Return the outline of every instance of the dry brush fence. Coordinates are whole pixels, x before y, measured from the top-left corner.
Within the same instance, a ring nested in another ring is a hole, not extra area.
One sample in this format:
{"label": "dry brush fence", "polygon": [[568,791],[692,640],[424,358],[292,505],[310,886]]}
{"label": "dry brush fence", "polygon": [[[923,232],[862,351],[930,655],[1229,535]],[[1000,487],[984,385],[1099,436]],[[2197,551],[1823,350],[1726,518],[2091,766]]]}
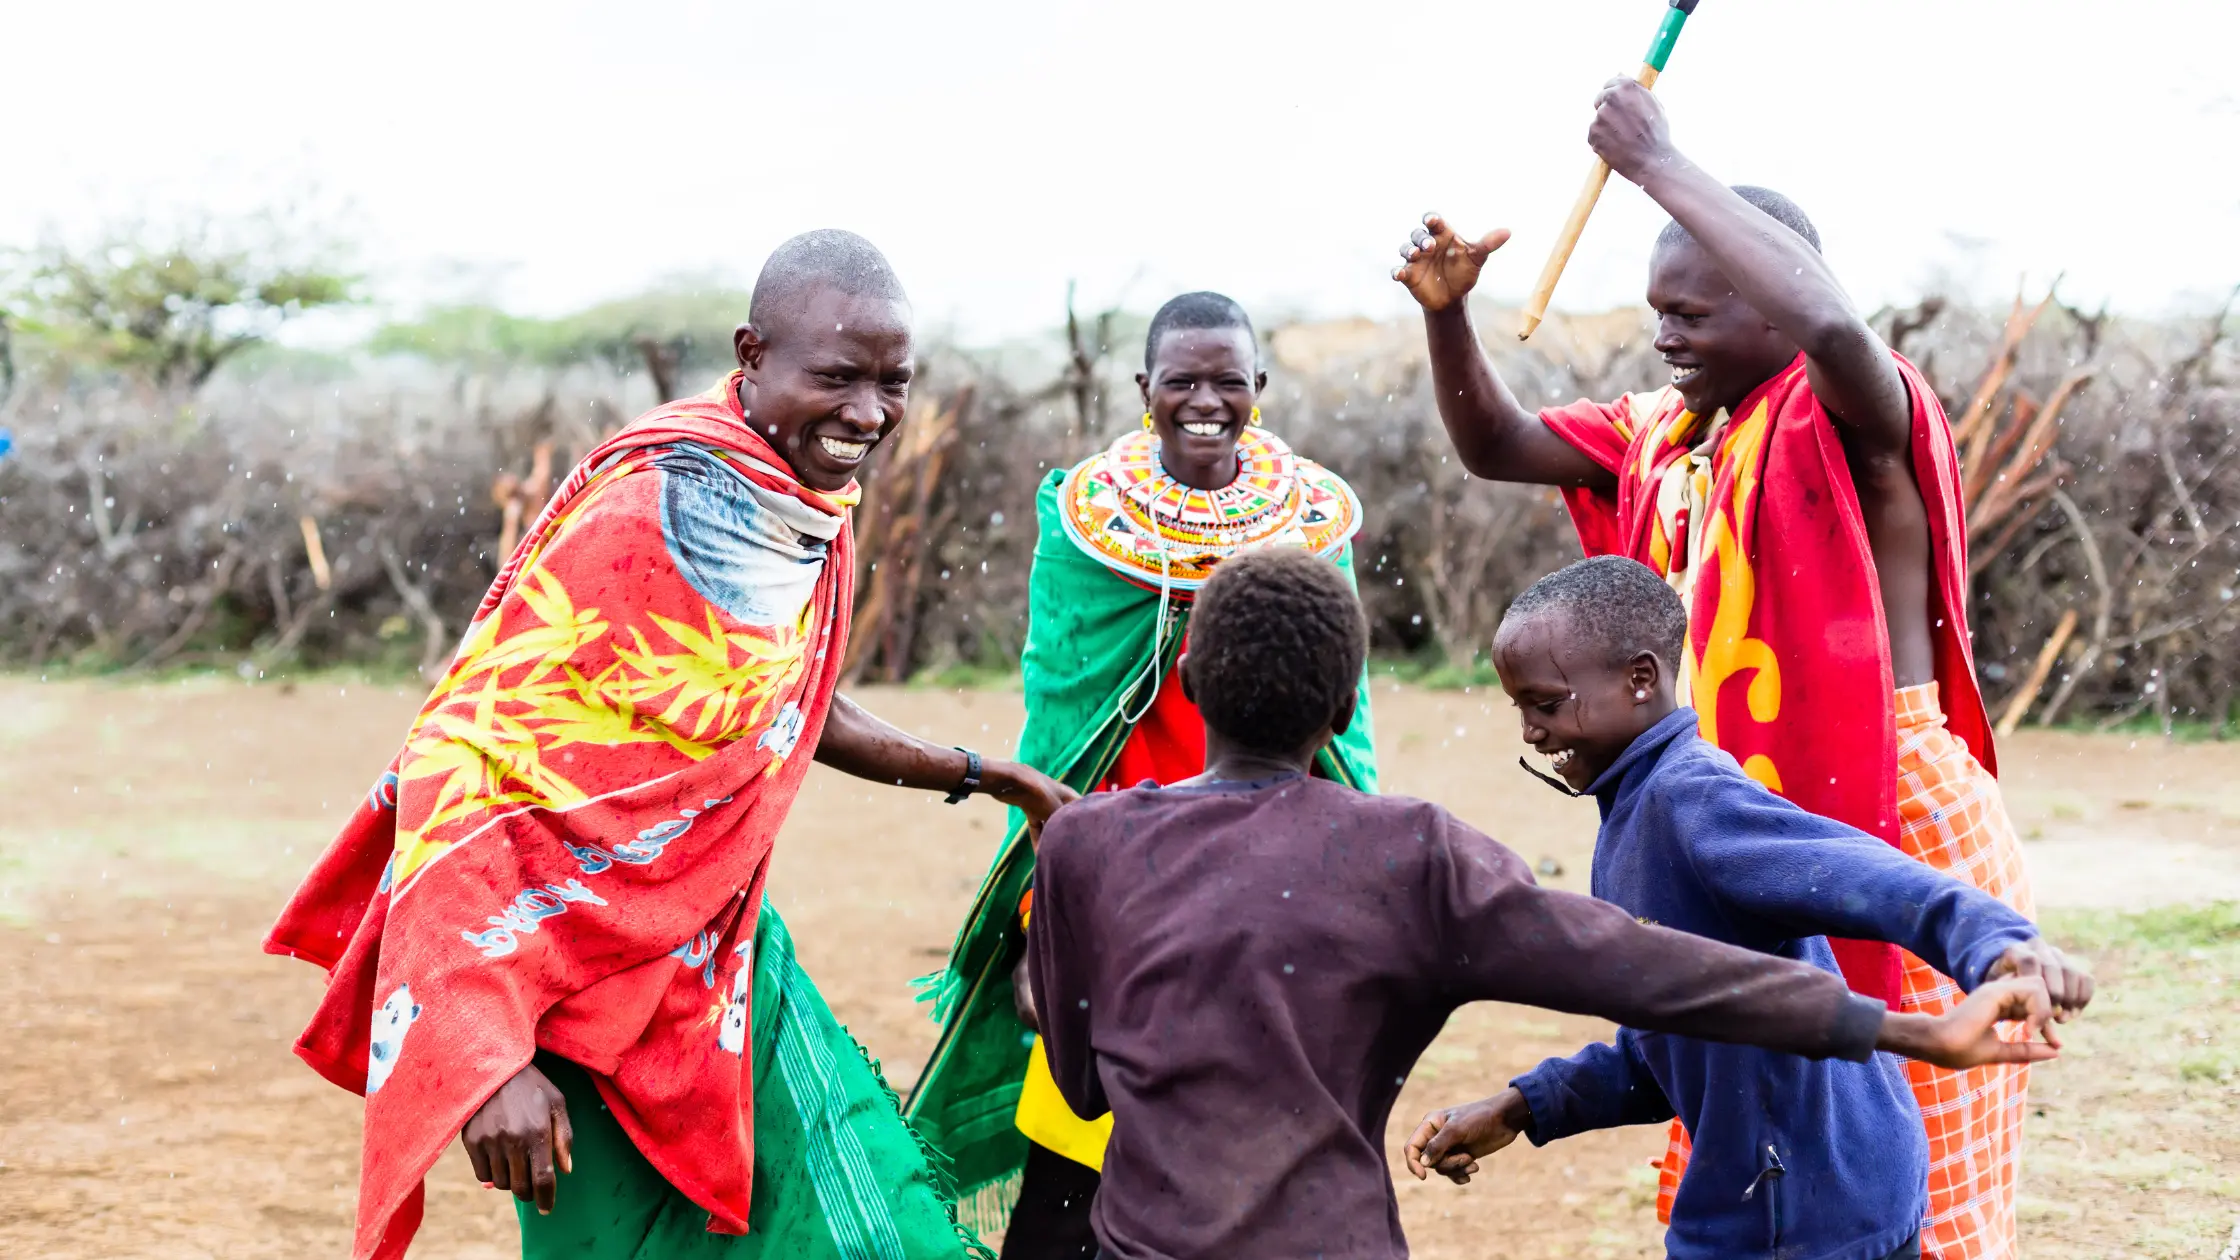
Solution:
{"label": "dry brush fence", "polygon": [[[511,538],[571,461],[652,397],[651,380],[600,373],[446,374],[408,360],[378,360],[336,376],[224,375],[197,395],[20,381],[0,409],[17,447],[0,465],[0,664],[142,669],[192,664],[257,672],[372,660],[425,669],[440,663]],[[2048,296],[1997,316],[1934,300],[1877,317],[1943,395],[1963,451],[1975,585],[1974,625],[1986,687],[2001,707],[2018,696],[2038,720],[2228,722],[2239,681],[2240,368],[2226,318],[2150,324],[2073,311]],[[1022,647],[1035,487],[1043,475],[1138,414],[1129,355],[1108,348],[1111,320],[1099,319],[1038,365],[943,349],[930,353],[910,421],[868,474],[853,677],[883,681],[953,664],[1005,667]],[[1359,322],[1292,326],[1271,333],[1266,421],[1303,453],[1345,473],[1368,507],[1359,568],[1378,650],[1466,661],[1483,652],[1506,601],[1527,581],[1577,554],[1559,500],[1550,492],[1471,480],[1452,459],[1433,411],[1419,328]],[[1528,346],[1493,347],[1521,397],[1552,401],[1653,386],[1663,372],[1636,314],[1552,319]],[[662,363],[685,389],[713,366]]]}

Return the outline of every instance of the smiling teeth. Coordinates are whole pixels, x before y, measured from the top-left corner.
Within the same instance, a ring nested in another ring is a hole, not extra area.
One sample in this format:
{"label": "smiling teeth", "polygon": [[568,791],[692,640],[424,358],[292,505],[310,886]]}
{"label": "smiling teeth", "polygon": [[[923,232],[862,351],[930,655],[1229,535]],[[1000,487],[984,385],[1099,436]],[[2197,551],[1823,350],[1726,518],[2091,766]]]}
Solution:
{"label": "smiling teeth", "polygon": [[1553,754],[1550,758],[1550,763],[1553,768],[1560,771],[1566,767],[1574,757],[1574,750],[1566,749]]}
{"label": "smiling teeth", "polygon": [[1700,371],[1700,367],[1696,368],[1683,368],[1675,367],[1672,372],[1671,383],[1675,385],[1680,384]]}
{"label": "smiling teeth", "polygon": [[869,442],[850,442],[827,436],[821,436],[817,439],[825,452],[837,459],[848,461],[860,460],[869,448]]}
{"label": "smiling teeth", "polygon": [[1180,427],[1187,433],[1199,436],[1219,436],[1224,430],[1226,425],[1216,422],[1183,422]]}

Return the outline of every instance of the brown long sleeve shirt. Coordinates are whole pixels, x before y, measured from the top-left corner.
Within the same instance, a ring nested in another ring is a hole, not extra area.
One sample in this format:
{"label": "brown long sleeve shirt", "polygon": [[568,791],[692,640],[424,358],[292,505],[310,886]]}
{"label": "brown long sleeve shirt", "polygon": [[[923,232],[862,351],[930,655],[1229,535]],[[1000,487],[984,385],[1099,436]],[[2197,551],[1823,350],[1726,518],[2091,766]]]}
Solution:
{"label": "brown long sleeve shirt", "polygon": [[1116,1118],[1092,1217],[1104,1251],[1115,1260],[1276,1257],[1383,1258],[1407,1255],[1380,1139],[1392,1104],[1414,1063],[1459,1004],[1491,999],[1601,1016],[1630,1026],[1820,1057],[1868,1058],[1884,1011],[1817,968],[1638,923],[1614,905],[1539,887],[1516,854],[1426,801],[1365,795],[1325,781],[1286,776],[1272,781],[1108,792],[1067,807],[1046,826],[1038,858],[1029,965],[1047,1053],[1058,1086],[1078,1114]]}

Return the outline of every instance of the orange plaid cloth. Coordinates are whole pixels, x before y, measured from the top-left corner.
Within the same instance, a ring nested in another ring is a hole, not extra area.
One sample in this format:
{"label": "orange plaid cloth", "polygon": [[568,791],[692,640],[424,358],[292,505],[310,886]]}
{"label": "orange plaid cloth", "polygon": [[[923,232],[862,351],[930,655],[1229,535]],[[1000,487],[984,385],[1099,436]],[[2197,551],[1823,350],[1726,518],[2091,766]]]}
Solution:
{"label": "orange plaid cloth", "polygon": [[[2028,1076],[2027,1066],[1991,1067],[1955,1072],[1908,1060],[1905,1064],[1929,1138],[1928,1209],[1920,1241],[1923,1260],[2007,1260],[2018,1255],[2015,1208],[2016,1179]],[[1996,897],[2034,919],[2034,905],[2020,846],[1996,781],[1946,728],[1935,682],[1895,692],[1901,848],[1905,853]],[[1952,982],[1907,952],[1904,962],[1902,1011],[1941,1014],[1963,996]],[[1667,1148],[1659,1167],[1658,1220],[1669,1223],[1673,1199],[1689,1158],[1689,1135],[1676,1119],[1669,1127]]]}

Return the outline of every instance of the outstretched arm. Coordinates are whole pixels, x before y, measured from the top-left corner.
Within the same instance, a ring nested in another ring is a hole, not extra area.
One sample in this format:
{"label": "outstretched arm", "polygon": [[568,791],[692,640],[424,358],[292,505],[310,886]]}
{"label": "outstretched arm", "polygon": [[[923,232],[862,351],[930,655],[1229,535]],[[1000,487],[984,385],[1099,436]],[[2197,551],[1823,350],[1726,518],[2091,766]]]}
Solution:
{"label": "outstretched arm", "polygon": [[[1477,1160],[1509,1145],[1519,1136],[1529,1136],[1536,1145],[1588,1128],[1661,1120],[1674,1113],[1638,1055],[1639,1034],[1622,1028],[1619,1045],[1597,1044],[1568,1060],[1551,1059],[1489,1099],[1427,1112],[1403,1152],[1407,1168],[1421,1181],[1433,1170],[1462,1185],[1479,1171]],[[1995,980],[1940,1017],[1890,1012],[1883,1016],[1875,1048],[1955,1070],[1995,1063],[2041,1062],[2056,1056],[2059,1041],[2047,1020],[2051,1010],[2043,982],[2033,977]],[[2006,1042],[1999,1031],[2006,1021],[2043,1028],[2047,1043]]]}
{"label": "outstretched arm", "polygon": [[[815,753],[816,761],[860,778],[900,786],[948,792],[960,786],[967,776],[968,758],[964,752],[920,739],[874,716],[844,695],[836,695]],[[1023,810],[1035,830],[1058,808],[1079,794],[1029,766],[1008,760],[988,759],[982,765],[980,792]]]}
{"label": "outstretched arm", "polygon": [[1618,78],[1603,88],[1588,140],[1615,172],[1636,183],[1694,237],[1743,299],[1804,351],[1815,393],[1837,423],[1853,458],[1889,457],[1909,450],[1912,410],[1906,388],[1889,351],[1856,310],[1815,247],[1747,202],[1683,155],[1673,145],[1663,109],[1654,94],[1630,79]]}
{"label": "outstretched arm", "polygon": [[[1894,1026],[1882,1003],[1850,993],[1839,976],[1809,965],[1660,927],[1644,926],[1615,904],[1539,887],[1517,854],[1446,815],[1443,863],[1426,915],[1437,927],[1449,992],[1463,1000],[1497,1000],[1597,1016],[1637,1029],[1758,1047],[1815,1058],[1866,1059],[1877,1046],[1919,1057],[1902,1040],[1917,1033]],[[2050,1014],[2045,985],[2033,978],[1999,983],[2034,986],[2038,998],[2030,1029],[2035,1034]],[[2040,1048],[2018,1044],[2016,1055]]]}
{"label": "outstretched arm", "polygon": [[1522,407],[1485,354],[1468,312],[1467,295],[1475,285],[1485,261],[1510,237],[1507,229],[1497,229],[1475,242],[1459,237],[1441,216],[1428,213],[1401,251],[1404,264],[1393,273],[1423,308],[1438,412],[1463,465],[1471,474],[1493,480],[1600,489],[1614,487],[1614,476],[1546,427],[1536,413]]}
{"label": "outstretched arm", "polygon": [[1905,948],[1970,992],[1986,980],[2008,975],[2040,976],[2064,1021],[2091,1001],[2092,977],[2042,938],[2030,920],[1994,898],[1840,821],[1812,813],[1747,781],[1721,777],[1695,790],[1651,796],[1649,824],[1677,837],[1699,879],[1727,907],[1793,937],[1828,935],[1889,942]]}

